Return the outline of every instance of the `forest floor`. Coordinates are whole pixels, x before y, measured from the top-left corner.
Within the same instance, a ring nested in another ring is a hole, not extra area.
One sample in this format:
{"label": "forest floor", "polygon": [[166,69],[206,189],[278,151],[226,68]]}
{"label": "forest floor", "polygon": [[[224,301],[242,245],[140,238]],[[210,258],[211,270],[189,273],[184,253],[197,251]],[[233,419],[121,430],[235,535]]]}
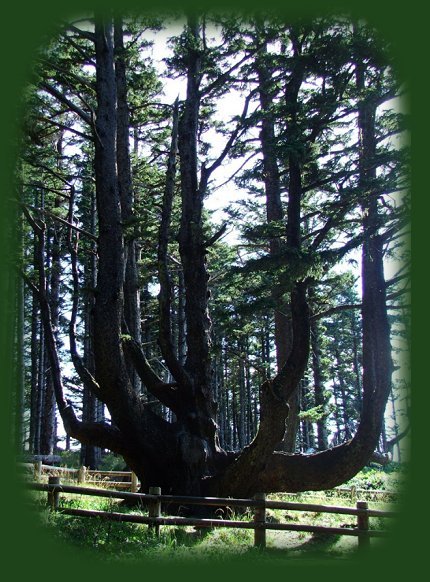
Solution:
{"label": "forest floor", "polygon": [[[254,548],[253,530],[226,528],[200,529],[192,527],[162,526],[158,538],[143,524],[113,522],[91,517],[77,517],[49,511],[46,507],[46,493],[31,492],[36,508],[45,527],[58,539],[81,550],[92,558],[110,560],[132,562],[144,560],[177,560],[181,561],[213,559],[217,560],[255,558],[259,560],[333,558],[342,560],[356,555],[358,550],[358,538],[353,536],[302,532],[268,530],[266,534],[266,550]],[[359,497],[367,501],[371,509],[396,510],[396,503],[391,499],[378,496],[378,500],[373,499],[372,491],[380,488],[396,492],[399,481],[399,472],[388,473],[372,469],[363,472],[350,483],[362,491],[366,489],[366,494],[361,493]],[[267,510],[267,520],[276,523],[304,524],[346,528],[356,527],[356,516],[285,510]],[[104,511],[111,511],[146,515],[148,511],[128,508],[118,500],[80,495],[62,496],[61,506]],[[270,495],[270,499],[347,507],[355,507],[356,497],[332,492],[294,495],[290,494]],[[370,518],[370,529],[390,530],[392,520],[380,518]],[[232,514],[227,516],[235,520],[252,521],[252,512],[239,515]],[[371,538],[372,549],[383,543],[384,539]]]}

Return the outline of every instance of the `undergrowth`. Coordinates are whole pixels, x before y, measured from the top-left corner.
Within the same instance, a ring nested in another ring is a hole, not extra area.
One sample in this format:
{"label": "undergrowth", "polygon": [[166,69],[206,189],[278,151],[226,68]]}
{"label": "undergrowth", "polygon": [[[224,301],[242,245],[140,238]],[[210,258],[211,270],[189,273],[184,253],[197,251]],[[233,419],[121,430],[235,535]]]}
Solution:
{"label": "undergrowth", "polygon": [[[253,529],[231,528],[200,528],[177,526],[161,526],[158,538],[146,524],[108,521],[98,517],[77,517],[49,511],[46,507],[46,494],[33,492],[32,496],[42,517],[44,524],[56,538],[105,560],[188,560],[225,560],[231,557],[264,559],[289,558],[343,558],[356,554],[358,545],[356,537],[328,534],[267,530],[267,550],[262,551],[254,547]],[[289,523],[317,525],[340,528],[356,527],[356,516],[286,510],[267,510],[267,521],[274,523]],[[130,508],[117,500],[73,494],[61,496],[61,507],[66,507],[147,515],[147,509]],[[292,495],[284,494],[270,495],[269,499],[355,507],[355,499],[331,497],[315,493],[310,500],[309,495]],[[355,479],[354,485],[358,488],[370,489],[377,483],[381,489],[381,477],[372,470],[362,472]],[[370,529],[388,530],[390,525],[387,519],[370,518]],[[252,521],[252,511],[244,513],[228,513],[232,520]],[[369,507],[376,509],[391,509],[390,505],[383,501],[369,501]],[[378,539],[371,539],[371,546],[380,543]],[[390,478],[383,477],[386,486]]]}

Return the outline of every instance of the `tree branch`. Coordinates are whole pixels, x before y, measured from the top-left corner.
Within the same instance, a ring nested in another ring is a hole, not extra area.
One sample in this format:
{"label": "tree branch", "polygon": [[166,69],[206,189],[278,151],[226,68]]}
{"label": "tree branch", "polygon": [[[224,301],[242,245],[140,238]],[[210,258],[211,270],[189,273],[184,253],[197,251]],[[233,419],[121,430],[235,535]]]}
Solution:
{"label": "tree branch", "polygon": [[[69,332],[70,354],[76,371],[83,384],[101,400],[103,401],[102,392],[99,385],[89,371],[84,365],[82,360],[78,353],[76,341],[76,320],[78,311],[79,289],[79,278],[77,264],[77,253],[78,239],[73,244],[72,237],[72,225],[70,224],[68,235],[68,244],[71,257],[73,288],[72,307],[69,325]],[[73,215],[73,195],[70,199],[69,211],[70,223]]]}
{"label": "tree branch", "polygon": [[262,384],[260,392],[260,424],[254,440],[240,452],[235,461],[228,466],[224,473],[214,480],[215,486],[222,490],[228,489],[233,496],[253,494],[256,490],[254,486],[261,473],[265,472],[267,459],[272,455],[275,448],[282,440],[285,433],[285,425],[289,408],[287,401],[297,389],[301,378],[306,368],[308,359],[310,340],[310,332],[309,311],[306,296],[306,283],[296,283],[291,295],[291,309],[293,334],[293,342],[291,350],[286,362],[279,372],[272,380],[268,379]]}
{"label": "tree branch", "polygon": [[70,23],[66,23],[66,28],[75,33],[81,38],[83,38],[89,40],[94,43],[95,41],[95,34],[85,30],[83,30],[76,26]]}
{"label": "tree branch", "polygon": [[408,425],[404,430],[394,437],[387,442],[387,447],[388,451],[392,452],[395,445],[399,443],[402,439],[406,437],[410,431],[410,425]]}
{"label": "tree branch", "polygon": [[[38,208],[30,205],[26,205],[22,203],[20,203],[23,210],[30,209],[41,214],[44,214],[57,221],[67,226],[71,229],[97,242],[98,238],[91,233],[71,223],[65,219],[45,209]],[[25,213],[28,219],[30,220],[29,216],[28,211]],[[34,225],[34,219],[33,222]]]}
{"label": "tree branch", "polygon": [[[78,420],[71,404],[64,396],[64,390],[61,371],[54,335],[52,328],[49,303],[45,293],[40,290],[24,273],[23,275],[24,279],[39,300],[41,311],[42,322],[44,327],[48,356],[51,368],[51,373],[53,381],[56,400],[61,417],[67,434],[83,443],[96,445],[113,451],[122,454],[126,452],[126,443],[118,429],[110,426],[105,423],[96,423],[82,422]],[[40,277],[43,281],[44,274]]]}
{"label": "tree branch", "polygon": [[53,126],[63,130],[68,131],[79,137],[80,137],[85,140],[92,141],[94,139],[92,135],[88,134],[86,134],[74,128],[53,120],[52,118],[44,118],[44,122],[45,121]]}
{"label": "tree branch", "polygon": [[224,84],[227,80],[231,78],[231,74],[247,60],[254,54],[260,50],[260,46],[257,46],[243,57],[236,63],[231,66],[231,67],[203,89],[200,92],[201,98],[207,95],[215,89],[220,86]]}
{"label": "tree branch", "polygon": [[220,239],[224,234],[226,231],[227,227],[227,223],[224,223],[220,229],[204,244],[205,248],[209,248],[210,246],[214,245],[216,241]]}
{"label": "tree branch", "polygon": [[84,444],[92,445],[107,449],[121,455],[125,455],[129,449],[127,443],[119,429],[104,422],[84,422],[78,420],[72,406],[69,402],[66,407],[62,409],[62,418],[65,429],[68,435]]}
{"label": "tree branch", "polygon": [[172,326],[171,319],[172,300],[173,288],[168,267],[168,255],[169,233],[171,221],[175,184],[178,141],[179,102],[176,98],[173,111],[171,140],[162,206],[161,219],[158,238],[158,272],[160,288],[159,297],[159,313],[160,317],[159,336],[159,345],[167,366],[174,378],[182,387],[189,386],[190,381],[183,367],[178,360],[174,350],[171,331]]}
{"label": "tree branch", "polygon": [[132,362],[141,380],[149,392],[163,404],[173,410],[177,410],[180,403],[178,391],[178,384],[174,383],[165,383],[153,370],[145,356],[139,344],[134,339],[127,335],[122,340],[123,345],[126,357]]}
{"label": "tree branch", "polygon": [[222,163],[228,154],[239,134],[244,128],[243,123],[246,117],[251,99],[257,90],[253,90],[246,97],[243,110],[241,115],[237,122],[236,127],[230,136],[218,158],[207,168],[204,165],[201,172],[201,177],[199,187],[199,191],[202,192],[206,190],[207,184],[210,176]]}
{"label": "tree branch", "polygon": [[91,116],[86,113],[83,109],[79,107],[53,86],[46,82],[41,82],[40,88],[44,90],[59,101],[66,106],[72,111],[77,114],[80,118],[92,128],[94,125]]}
{"label": "tree branch", "polygon": [[313,314],[310,317],[311,320],[317,320],[331,315],[339,312],[352,310],[361,309],[362,305],[360,302],[356,304],[344,304],[333,307],[321,312]]}

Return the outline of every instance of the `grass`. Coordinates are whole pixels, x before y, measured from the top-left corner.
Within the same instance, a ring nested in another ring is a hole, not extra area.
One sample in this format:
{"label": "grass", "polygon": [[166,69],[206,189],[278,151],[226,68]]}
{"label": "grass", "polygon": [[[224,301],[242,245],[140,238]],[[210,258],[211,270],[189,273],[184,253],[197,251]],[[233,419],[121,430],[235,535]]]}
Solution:
{"label": "grass", "polygon": [[[263,552],[253,546],[253,529],[216,528],[205,530],[192,527],[162,526],[158,539],[145,524],[119,523],[94,517],[88,518],[71,516],[50,512],[46,507],[46,493],[33,492],[34,499],[46,527],[56,538],[105,560],[119,561],[161,560],[223,560],[240,557],[248,559],[254,557],[260,560],[283,558],[346,558],[356,554],[358,545],[357,537],[328,534],[267,530],[267,549]],[[267,520],[276,523],[285,522],[336,527],[355,527],[356,521],[354,516],[310,512],[306,511],[267,510]],[[117,500],[73,494],[61,497],[61,506],[147,515],[146,509],[130,509]],[[355,501],[345,498],[318,496],[281,494],[271,495],[269,499],[355,507]],[[373,529],[387,529],[390,521],[371,517],[370,524]],[[387,509],[391,507],[385,502],[369,501],[369,507],[376,509]],[[252,512],[230,516],[233,520],[252,521]],[[377,545],[381,541],[373,538],[370,545]]]}

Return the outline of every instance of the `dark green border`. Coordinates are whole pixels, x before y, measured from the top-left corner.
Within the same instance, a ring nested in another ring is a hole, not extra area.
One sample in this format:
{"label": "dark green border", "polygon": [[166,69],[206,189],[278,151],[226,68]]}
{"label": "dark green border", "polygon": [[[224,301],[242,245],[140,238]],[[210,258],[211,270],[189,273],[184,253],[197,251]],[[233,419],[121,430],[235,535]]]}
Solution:
{"label": "dark green border", "polygon": [[[282,2],[271,0],[246,2],[235,0],[212,2],[202,0],[198,2],[155,0],[128,1],[124,0],[74,1],[72,7],[57,1],[40,0],[33,4],[11,3],[2,9],[1,58],[1,125],[0,256],[1,294],[0,347],[2,396],[0,409],[3,416],[0,426],[1,457],[4,469],[1,476],[2,500],[1,507],[3,569],[17,578],[33,579],[58,577],[61,581],[99,578],[120,580],[125,577],[170,576],[204,579],[241,575],[262,578],[272,575],[302,575],[307,572],[318,579],[343,579],[384,576],[384,579],[404,579],[419,571],[426,557],[425,537],[422,533],[429,515],[424,479],[427,452],[424,427],[429,425],[427,376],[424,372],[429,342],[421,339],[427,328],[427,288],[420,278],[427,269],[427,204],[428,133],[428,69],[427,20],[417,0],[410,0],[401,4],[382,0],[340,1],[307,0]],[[22,88],[30,73],[32,55],[52,28],[55,17],[79,13],[113,4],[124,8],[131,6],[139,8],[196,7],[209,6],[246,9],[272,6],[288,16],[312,15],[316,12],[342,11],[368,20],[392,42],[400,77],[404,79],[410,91],[413,139],[413,208],[412,212],[413,286],[413,321],[412,356],[414,389],[413,410],[412,468],[402,518],[397,524],[392,539],[378,552],[354,561],[287,562],[282,560],[260,566],[253,563],[198,564],[172,567],[165,563],[157,566],[106,564],[59,545],[40,530],[25,509],[13,475],[13,454],[10,443],[10,388],[12,381],[10,366],[11,340],[7,333],[6,293],[10,292],[8,275],[5,269],[9,251],[5,245],[5,231],[12,218],[7,202],[13,189],[12,170],[15,158],[14,139],[17,133]]]}

